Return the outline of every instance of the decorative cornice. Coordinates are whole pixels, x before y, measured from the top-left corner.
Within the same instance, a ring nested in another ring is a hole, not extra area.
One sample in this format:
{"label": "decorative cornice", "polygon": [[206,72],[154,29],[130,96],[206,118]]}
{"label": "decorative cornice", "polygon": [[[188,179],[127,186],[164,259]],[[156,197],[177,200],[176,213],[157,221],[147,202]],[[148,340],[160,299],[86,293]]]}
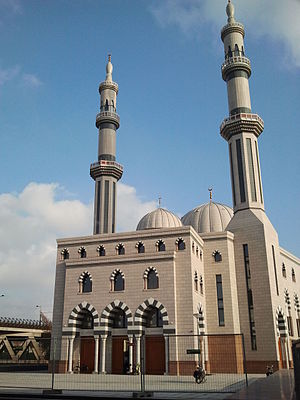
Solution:
{"label": "decorative cornice", "polygon": [[229,141],[232,136],[237,134],[246,133],[253,133],[257,138],[261,134],[264,128],[264,123],[262,119],[256,114],[244,114],[235,114],[226,119],[225,118],[220,127],[220,134],[225,140]]}

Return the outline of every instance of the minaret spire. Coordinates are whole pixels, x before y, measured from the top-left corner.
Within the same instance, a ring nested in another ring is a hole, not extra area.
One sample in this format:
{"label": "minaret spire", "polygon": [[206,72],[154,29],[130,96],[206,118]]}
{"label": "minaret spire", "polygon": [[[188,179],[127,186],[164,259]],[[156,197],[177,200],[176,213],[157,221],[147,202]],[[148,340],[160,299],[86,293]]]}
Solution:
{"label": "minaret spire", "polygon": [[99,85],[100,101],[100,112],[96,117],[96,126],[99,130],[98,153],[98,161],[90,166],[90,175],[95,181],[94,221],[94,234],[111,233],[115,233],[116,223],[116,183],[121,178],[123,171],[123,167],[116,162],[116,131],[119,127],[120,123],[120,119],[116,111],[116,102],[118,91],[118,87],[117,83],[113,82],[112,77],[113,66],[111,62],[111,55],[108,55],[108,61],[106,67],[106,80]]}
{"label": "minaret spire", "polygon": [[223,28],[221,32],[221,37],[224,44],[225,56],[225,60],[222,66],[222,76],[227,85],[229,117],[224,120],[221,126],[220,131],[221,135],[229,144],[229,150],[234,212],[245,209],[251,208],[264,210],[264,205],[259,160],[257,139],[263,130],[264,124],[261,118],[256,114],[252,113],[249,86],[249,79],[251,75],[251,67],[250,60],[245,56],[244,41],[244,37],[245,33],[243,25],[235,20],[234,15],[234,7],[232,2],[229,0],[225,10],[228,17],[228,23]]}

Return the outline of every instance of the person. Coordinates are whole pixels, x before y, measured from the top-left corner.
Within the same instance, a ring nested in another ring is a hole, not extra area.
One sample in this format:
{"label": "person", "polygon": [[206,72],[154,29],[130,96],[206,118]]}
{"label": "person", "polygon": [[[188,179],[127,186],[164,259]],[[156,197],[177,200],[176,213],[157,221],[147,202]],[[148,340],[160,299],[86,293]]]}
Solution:
{"label": "person", "polygon": [[266,370],[266,374],[267,378],[268,376],[273,374],[273,365],[271,365],[271,367],[267,365]]}
{"label": "person", "polygon": [[199,384],[204,381],[205,377],[205,372],[201,366],[197,365],[195,370],[193,374],[194,380],[195,378],[195,383],[197,383]]}

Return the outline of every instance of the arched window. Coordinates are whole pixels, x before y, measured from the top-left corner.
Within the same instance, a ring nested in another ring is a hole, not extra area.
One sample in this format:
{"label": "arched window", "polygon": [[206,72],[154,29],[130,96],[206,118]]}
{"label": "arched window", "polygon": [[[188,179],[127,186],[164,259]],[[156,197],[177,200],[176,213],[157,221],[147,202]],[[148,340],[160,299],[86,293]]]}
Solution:
{"label": "arched window", "polygon": [[98,251],[99,256],[105,256],[106,254],[105,247],[103,245],[99,245],[97,248],[97,253]]}
{"label": "arched window", "polygon": [[242,56],[245,56],[244,47],[245,46],[242,46],[242,50],[241,53],[242,51]]}
{"label": "arched window", "polygon": [[180,251],[185,250],[185,246],[186,248],[184,240],[182,238],[178,238],[176,242],[176,246],[178,251]]}
{"label": "arched window", "polygon": [[93,315],[92,314],[90,311],[83,309],[85,310],[81,310],[78,314],[78,319],[80,322],[79,327],[82,329],[93,329],[94,327]]}
{"label": "arched window", "polygon": [[149,328],[162,327],[163,325],[163,321],[162,316],[160,312],[156,307],[150,306],[145,310],[146,316],[146,327]]}
{"label": "arched window", "polygon": [[286,277],[286,268],[284,263],[282,263],[282,275],[285,279]]}
{"label": "arched window", "polygon": [[198,274],[195,270],[194,275],[194,290],[197,291],[198,291]]}
{"label": "arched window", "polygon": [[221,253],[217,250],[216,249],[213,253],[214,261],[216,262],[220,262],[222,261],[222,257]]}
{"label": "arched window", "polygon": [[155,289],[159,287],[158,282],[158,277],[156,271],[155,272],[152,268],[148,273],[147,280],[147,289]]}
{"label": "arched window", "polygon": [[165,244],[163,240],[158,240],[156,243],[157,251],[165,251]]}
{"label": "arched window", "polygon": [[80,256],[80,258],[86,258],[86,254],[87,255],[85,247],[83,247],[83,246],[79,248],[78,251],[78,252]]}
{"label": "arched window", "polygon": [[144,253],[145,251],[145,247],[143,242],[141,241],[139,241],[136,245],[136,246],[138,253]]}
{"label": "arched window", "polygon": [[111,314],[113,321],[113,328],[127,328],[127,317],[125,313],[121,308],[117,307],[111,313]]}
{"label": "arched window", "polygon": [[232,56],[232,51],[230,46],[228,46],[228,57],[231,58]]}
{"label": "arched window", "polygon": [[200,278],[200,293],[203,294],[203,279],[201,275]]}
{"label": "arched window", "polygon": [[109,107],[108,103],[108,99],[106,99],[105,104],[105,111],[107,111]]}
{"label": "arched window", "polygon": [[114,291],[123,291],[124,289],[124,279],[120,271],[115,274],[114,281]]}
{"label": "arched window", "polygon": [[296,282],[296,277],[294,268],[292,268],[292,281],[295,282]]}
{"label": "arched window", "polygon": [[193,241],[192,244],[192,253],[195,253],[195,245]]}
{"label": "arched window", "polygon": [[200,251],[200,259],[202,262],[202,258],[203,254],[201,250]]}
{"label": "arched window", "polygon": [[83,279],[82,284],[82,292],[85,293],[92,292],[92,281],[89,275],[87,274],[86,274]]}
{"label": "arched window", "polygon": [[119,243],[116,247],[117,254],[120,255],[124,255],[125,253],[125,248],[123,244],[121,243]]}
{"label": "arched window", "polygon": [[69,250],[66,248],[65,248],[61,251],[62,259],[62,260],[66,260],[69,259]]}
{"label": "arched window", "polygon": [[197,245],[196,250],[196,256],[199,257],[199,249]]}
{"label": "arched window", "polygon": [[234,50],[235,56],[239,56],[239,49],[237,44],[235,44],[235,52]]}

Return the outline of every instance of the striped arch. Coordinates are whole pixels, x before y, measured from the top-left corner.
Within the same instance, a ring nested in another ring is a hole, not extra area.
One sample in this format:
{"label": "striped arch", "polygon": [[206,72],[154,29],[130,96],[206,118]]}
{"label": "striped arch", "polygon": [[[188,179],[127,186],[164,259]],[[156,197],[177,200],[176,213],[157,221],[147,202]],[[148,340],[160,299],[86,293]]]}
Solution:
{"label": "striped arch", "polygon": [[117,250],[119,250],[120,247],[126,248],[125,247],[124,243],[121,243],[121,242],[117,244],[115,248]]}
{"label": "striped arch", "polygon": [[287,332],[288,332],[287,328],[287,324],[285,315],[281,306],[278,306],[276,312],[276,328],[278,336],[285,337],[287,337]]}
{"label": "striped arch", "polygon": [[113,327],[113,318],[112,311],[118,308],[122,309],[124,311],[127,318],[127,323],[128,327],[133,325],[133,316],[131,311],[127,305],[123,302],[117,299],[116,299],[105,307],[101,314],[100,322],[101,330],[107,333],[111,331]]}
{"label": "striped arch", "polygon": [[137,242],[135,246],[137,248],[141,245],[145,246],[144,245],[144,242],[140,240],[140,241]]}
{"label": "striped arch", "polygon": [[79,332],[80,330],[81,319],[80,316],[80,312],[84,310],[90,311],[93,317],[94,329],[100,325],[99,315],[97,311],[94,306],[84,301],[76,306],[71,312],[68,321],[68,326],[70,329],[71,327],[73,332]]}
{"label": "striped arch", "polygon": [[145,312],[149,306],[153,306],[159,310],[162,316],[163,324],[163,330],[165,330],[169,324],[169,319],[168,314],[166,309],[161,302],[152,298],[150,298],[146,300],[141,304],[140,304],[135,313],[135,319],[134,317],[135,325],[140,327],[142,331],[146,326],[145,313]]}
{"label": "striped arch", "polygon": [[291,309],[291,302],[289,293],[288,289],[285,289],[284,291],[285,301],[288,311],[292,310]]}
{"label": "striped arch", "polygon": [[296,314],[297,312],[298,318],[300,315],[300,304],[298,295],[295,292],[294,295],[294,303]]}
{"label": "striped arch", "polygon": [[200,335],[204,335],[205,333],[205,328],[204,315],[204,311],[203,307],[201,303],[199,303],[197,307],[198,315],[198,319],[199,333]]}
{"label": "striped arch", "polygon": [[124,280],[125,278],[125,276],[123,272],[118,268],[116,269],[112,272],[112,273],[110,277],[110,281],[114,281],[115,277],[119,272]]}
{"label": "striped arch", "polygon": [[78,280],[79,283],[82,283],[85,277],[85,276],[89,276],[91,282],[92,280],[92,276],[87,270],[83,272],[82,272]]}
{"label": "striped arch", "polygon": [[147,268],[144,273],[143,278],[146,279],[147,279],[149,273],[152,269],[154,271],[156,276],[157,276],[158,279],[159,277],[159,275],[156,268],[152,266],[151,266]]}

